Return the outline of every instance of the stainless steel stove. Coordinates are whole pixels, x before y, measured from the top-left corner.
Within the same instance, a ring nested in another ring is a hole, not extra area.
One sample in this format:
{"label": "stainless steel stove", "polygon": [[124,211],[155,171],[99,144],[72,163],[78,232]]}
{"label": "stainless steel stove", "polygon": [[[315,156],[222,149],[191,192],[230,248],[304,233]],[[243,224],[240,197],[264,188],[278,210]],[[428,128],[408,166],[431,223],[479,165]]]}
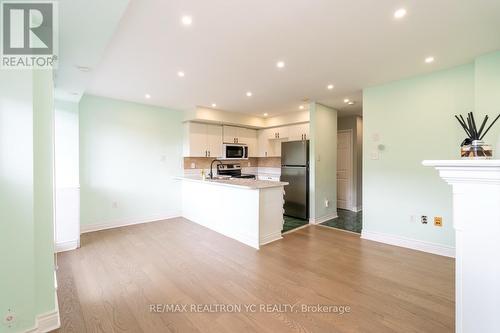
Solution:
{"label": "stainless steel stove", "polygon": [[225,176],[229,176],[232,178],[237,178],[256,179],[255,175],[249,174],[242,174],[241,169],[241,165],[239,164],[218,164],[217,167],[217,175]]}

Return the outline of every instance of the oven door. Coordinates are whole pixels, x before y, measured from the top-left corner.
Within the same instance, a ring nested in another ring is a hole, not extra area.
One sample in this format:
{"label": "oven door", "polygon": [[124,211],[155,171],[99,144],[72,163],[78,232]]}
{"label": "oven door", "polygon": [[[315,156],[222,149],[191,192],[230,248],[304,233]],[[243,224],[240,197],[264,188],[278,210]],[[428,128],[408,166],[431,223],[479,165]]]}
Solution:
{"label": "oven door", "polygon": [[225,159],[247,159],[248,157],[248,150],[247,146],[243,145],[235,145],[225,144],[223,147],[224,156],[222,157]]}

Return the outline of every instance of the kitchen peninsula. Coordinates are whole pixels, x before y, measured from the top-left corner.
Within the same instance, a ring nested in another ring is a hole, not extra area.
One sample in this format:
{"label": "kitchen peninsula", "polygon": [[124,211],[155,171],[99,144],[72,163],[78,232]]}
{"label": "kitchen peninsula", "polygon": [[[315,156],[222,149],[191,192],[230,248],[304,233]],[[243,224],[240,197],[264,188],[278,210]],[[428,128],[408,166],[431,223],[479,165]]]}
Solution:
{"label": "kitchen peninsula", "polygon": [[283,204],[284,186],[289,184],[285,182],[254,180],[250,179],[208,179],[204,180],[198,176],[177,177],[182,183],[182,217],[257,249],[263,245],[282,238],[281,233],[283,226]]}

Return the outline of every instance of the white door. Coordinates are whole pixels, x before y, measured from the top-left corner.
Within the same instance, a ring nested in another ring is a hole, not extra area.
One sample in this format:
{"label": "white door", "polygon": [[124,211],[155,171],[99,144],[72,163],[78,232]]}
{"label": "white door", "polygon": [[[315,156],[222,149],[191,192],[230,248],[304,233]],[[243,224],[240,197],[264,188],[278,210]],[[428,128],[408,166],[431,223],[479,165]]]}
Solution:
{"label": "white door", "polygon": [[337,155],[337,207],[341,209],[352,209],[351,199],[352,201],[352,130],[343,130],[338,132]]}

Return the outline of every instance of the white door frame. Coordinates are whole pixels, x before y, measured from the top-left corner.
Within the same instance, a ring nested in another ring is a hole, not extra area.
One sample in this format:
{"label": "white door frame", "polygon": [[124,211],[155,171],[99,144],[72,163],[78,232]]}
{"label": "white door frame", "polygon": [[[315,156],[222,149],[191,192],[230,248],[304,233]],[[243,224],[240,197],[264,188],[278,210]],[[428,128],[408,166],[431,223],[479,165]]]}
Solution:
{"label": "white door frame", "polygon": [[352,129],[349,129],[345,130],[339,130],[337,131],[337,135],[340,133],[349,133],[350,139],[349,157],[348,162],[349,166],[348,167],[348,190],[349,192],[347,205],[347,209],[352,211],[354,206],[353,205],[354,182],[353,177],[353,143],[354,145],[353,131]]}

